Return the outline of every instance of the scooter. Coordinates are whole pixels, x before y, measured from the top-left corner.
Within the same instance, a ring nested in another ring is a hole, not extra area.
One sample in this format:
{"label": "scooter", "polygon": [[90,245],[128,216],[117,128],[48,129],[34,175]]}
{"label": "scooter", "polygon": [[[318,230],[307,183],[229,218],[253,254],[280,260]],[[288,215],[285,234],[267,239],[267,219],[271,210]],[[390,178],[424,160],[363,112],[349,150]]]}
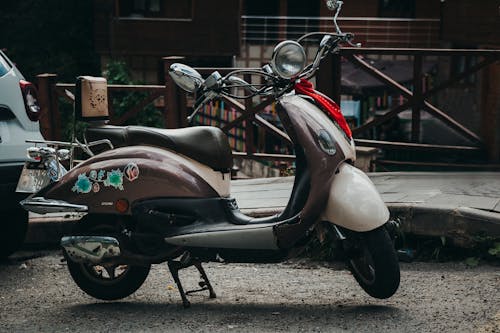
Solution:
{"label": "scooter", "polygon": [[[316,73],[322,58],[338,50],[340,43],[350,43],[354,35],[341,32],[336,21],[342,1],[326,1],[334,12],[335,33],[310,33],[295,41],[283,41],[275,47],[271,62],[260,70],[236,70],[223,77],[215,71],[205,79],[194,69],[181,63],[170,66],[170,75],[179,87],[197,96],[190,121],[205,104],[222,95],[232,98],[250,98],[263,95],[275,99],[280,120],[294,145],[296,172],[292,193],[287,206],[279,215],[257,218],[244,215],[230,194],[232,154],[226,135],[218,128],[205,126],[176,129],[160,129],[135,126],[122,127],[106,125],[107,107],[106,82],[103,78],[81,77],[77,82],[75,109],[79,118],[89,121],[85,142],[45,142],[46,146],[30,148],[29,155],[34,159],[25,168],[21,177],[25,189],[43,186],[20,204],[26,209],[41,214],[57,212],[79,214],[83,216],[73,233],[62,238],[61,243],[71,277],[83,291],[98,299],[117,300],[132,294],[144,283],[152,264],[167,262],[185,307],[190,305],[187,294],[207,289],[211,298],[217,297],[201,264],[215,261],[273,263],[288,259],[312,239],[320,222],[327,222],[347,259],[347,265],[360,286],[370,295],[377,298],[388,298],[396,292],[400,282],[399,266],[391,235],[396,224],[389,219],[389,212],[373,184],[365,174],[353,166],[356,156],[352,134],[336,103],[312,88],[308,80]],[[200,290],[184,291],[178,271],[194,265],[201,275]],[[301,41],[322,36],[314,61],[308,65]],[[72,150],[78,146],[92,156],[66,171],[61,162],[72,157]],[[261,84],[251,84],[240,78],[245,74],[261,75]],[[52,181],[43,183],[39,181],[43,170],[52,176]],[[104,145],[109,149],[99,148],[99,154],[94,153],[97,145]]]}

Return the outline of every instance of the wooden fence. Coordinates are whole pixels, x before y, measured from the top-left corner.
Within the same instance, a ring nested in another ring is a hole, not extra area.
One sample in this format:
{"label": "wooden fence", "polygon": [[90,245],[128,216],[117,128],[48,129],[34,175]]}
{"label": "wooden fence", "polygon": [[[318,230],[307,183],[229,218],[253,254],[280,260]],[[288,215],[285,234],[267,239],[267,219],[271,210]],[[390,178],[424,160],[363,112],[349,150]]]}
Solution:
{"label": "wooden fence", "polygon": [[[447,167],[473,169],[500,169],[500,165],[493,163],[498,162],[491,150],[499,149],[494,143],[486,142],[475,133],[455,120],[438,107],[431,103],[431,97],[482,69],[499,61],[500,57],[500,50],[453,50],[431,49],[384,49],[344,48],[319,71],[320,75],[317,79],[320,90],[325,92],[338,102],[342,93],[341,84],[341,75],[342,59],[346,59],[399,93],[405,99],[402,103],[395,106],[384,115],[363,123],[353,130],[357,145],[375,147],[388,151],[394,150],[462,154],[472,153],[481,157],[473,163],[430,162],[385,160],[376,161],[381,165],[409,165],[435,167]],[[272,97],[261,100],[254,105],[250,99],[243,103],[228,97],[220,97],[227,109],[240,115],[229,121],[219,122],[220,127],[227,133],[237,127],[242,129],[245,151],[234,152],[235,155],[253,159],[261,159],[285,161],[293,161],[294,155],[260,151],[256,150],[255,126],[281,141],[283,146],[290,151],[291,141],[288,135],[280,128],[258,114],[275,102]],[[186,120],[189,110],[186,95],[175,85],[167,73],[164,85],[146,85],[138,86],[108,85],[108,92],[111,97],[116,92],[145,92],[148,96],[119,117],[110,109],[110,124],[120,125],[136,115],[146,106],[159,98],[163,98],[163,103],[157,103],[162,110],[166,128],[175,128],[188,126]],[[58,97],[66,98],[65,90],[74,88],[74,84],[57,83],[57,76],[53,74],[38,75],[38,83],[43,116],[41,122],[44,136],[48,139],[59,139],[61,126],[58,111]],[[446,57],[466,56],[479,58],[475,63],[434,86],[430,90],[422,91],[423,81],[422,63],[425,56]],[[428,144],[419,142],[422,109],[471,141],[470,145],[450,145]],[[405,110],[411,110],[411,142],[395,142],[358,138],[362,134],[395,118]],[[413,60],[413,69],[412,90],[406,87],[372,65],[366,60],[366,56],[406,56]],[[197,68],[204,76],[216,69],[223,75],[235,68]],[[171,63],[183,61],[181,57],[167,57],[163,59],[166,74]],[[483,111],[487,113],[500,112],[496,109]],[[250,81],[251,77],[247,75],[246,80]],[[499,133],[493,133],[494,138]]]}

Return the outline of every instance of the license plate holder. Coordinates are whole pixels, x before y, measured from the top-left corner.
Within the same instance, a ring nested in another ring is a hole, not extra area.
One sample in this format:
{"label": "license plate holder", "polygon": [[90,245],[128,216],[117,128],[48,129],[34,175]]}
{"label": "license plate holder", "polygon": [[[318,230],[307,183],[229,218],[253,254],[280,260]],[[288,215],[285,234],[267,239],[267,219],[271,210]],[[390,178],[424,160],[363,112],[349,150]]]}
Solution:
{"label": "license plate holder", "polygon": [[19,180],[17,185],[16,192],[25,193],[33,193],[37,192],[46,186],[51,183],[51,178],[49,172],[45,163],[35,162],[26,162],[21,173]]}

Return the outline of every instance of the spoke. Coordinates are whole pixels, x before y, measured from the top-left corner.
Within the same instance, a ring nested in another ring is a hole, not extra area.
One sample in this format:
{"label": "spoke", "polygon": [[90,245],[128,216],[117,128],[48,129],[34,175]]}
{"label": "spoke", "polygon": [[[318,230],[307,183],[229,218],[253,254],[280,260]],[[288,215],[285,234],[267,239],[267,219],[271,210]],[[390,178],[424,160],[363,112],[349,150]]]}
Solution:
{"label": "spoke", "polygon": [[115,265],[111,266],[105,266],[105,269],[108,274],[110,280],[111,278],[111,280],[115,279],[115,270],[117,266]]}

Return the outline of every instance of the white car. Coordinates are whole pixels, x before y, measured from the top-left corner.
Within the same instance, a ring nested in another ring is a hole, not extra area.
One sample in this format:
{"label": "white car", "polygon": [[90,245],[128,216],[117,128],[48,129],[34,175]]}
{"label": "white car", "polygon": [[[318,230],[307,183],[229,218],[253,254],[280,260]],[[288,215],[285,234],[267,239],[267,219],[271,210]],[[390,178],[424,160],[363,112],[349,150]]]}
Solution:
{"label": "white car", "polygon": [[26,81],[14,64],[0,50],[0,176],[0,258],[5,257],[17,250],[24,240],[28,224],[28,213],[20,207],[19,201],[27,196],[15,192],[18,179],[27,157],[26,150],[30,145],[24,141],[28,139],[43,140],[40,133],[38,119],[40,115],[40,109],[37,102],[36,89],[32,83]]}

